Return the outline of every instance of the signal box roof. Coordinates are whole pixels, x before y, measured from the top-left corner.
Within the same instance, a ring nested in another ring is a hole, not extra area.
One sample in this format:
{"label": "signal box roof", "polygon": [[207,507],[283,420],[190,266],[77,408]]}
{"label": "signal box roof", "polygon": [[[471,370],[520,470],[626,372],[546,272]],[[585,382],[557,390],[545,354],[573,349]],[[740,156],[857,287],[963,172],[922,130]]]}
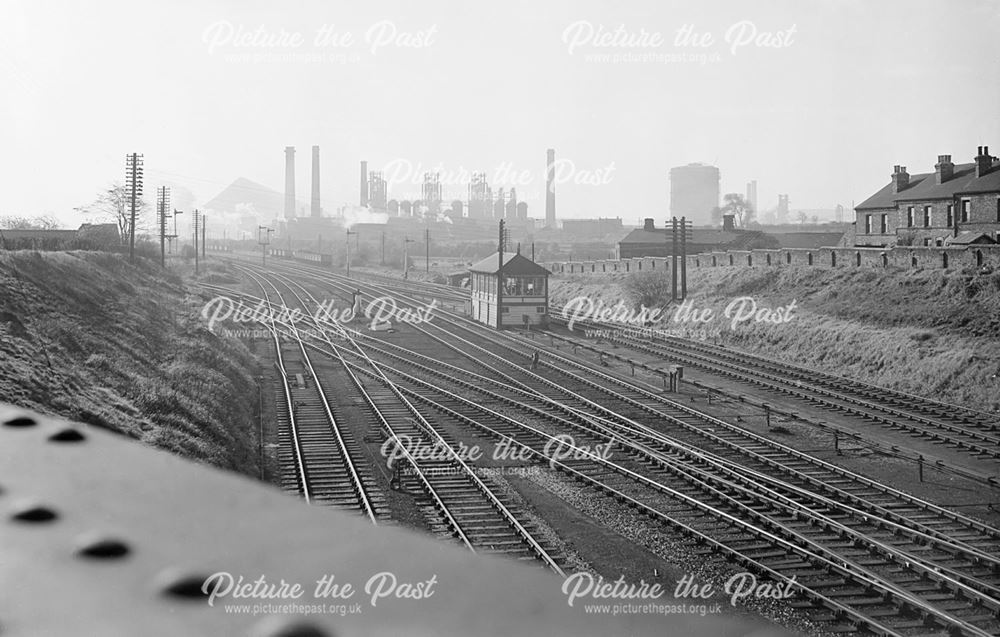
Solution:
{"label": "signal box roof", "polygon": [[[550,271],[518,253],[512,252],[505,252],[503,258],[503,271],[505,275],[550,275]],[[496,274],[498,269],[498,253],[494,253],[470,267],[469,272]]]}

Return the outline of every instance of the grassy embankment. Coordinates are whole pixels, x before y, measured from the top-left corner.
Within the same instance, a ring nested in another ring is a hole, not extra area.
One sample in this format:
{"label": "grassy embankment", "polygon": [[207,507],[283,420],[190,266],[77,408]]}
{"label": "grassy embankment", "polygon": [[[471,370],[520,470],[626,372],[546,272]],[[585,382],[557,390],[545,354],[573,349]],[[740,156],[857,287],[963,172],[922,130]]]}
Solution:
{"label": "grassy embankment", "polygon": [[0,401],[66,417],[119,432],[152,445],[217,466],[257,475],[256,426],[257,390],[252,373],[255,364],[247,349],[238,341],[223,339],[209,332],[198,315],[203,301],[191,295],[179,277],[142,258],[132,267],[122,256],[93,252],[43,252],[21,251],[0,254]]}
{"label": "grassy embankment", "polygon": [[[874,269],[756,268],[721,267],[689,271],[689,297],[697,309],[712,308],[716,318],[705,327],[720,329],[719,342],[776,359],[799,364],[944,401],[989,410],[1000,410],[1000,272],[985,274],[954,270],[883,271]],[[635,275],[618,274],[605,277],[579,275],[552,277],[552,300],[560,304],[575,296],[588,295],[612,303],[634,299],[627,280]],[[745,322],[733,329],[721,314],[733,298],[751,296],[761,307],[780,307],[796,300],[793,320],[781,325]]]}

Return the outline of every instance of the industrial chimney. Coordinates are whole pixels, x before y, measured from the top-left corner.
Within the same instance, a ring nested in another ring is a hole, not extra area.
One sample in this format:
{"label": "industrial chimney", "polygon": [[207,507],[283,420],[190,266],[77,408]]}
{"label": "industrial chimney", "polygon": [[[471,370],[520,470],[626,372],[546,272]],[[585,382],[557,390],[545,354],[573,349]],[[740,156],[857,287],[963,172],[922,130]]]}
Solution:
{"label": "industrial chimney", "polygon": [[360,206],[365,207],[369,204],[368,197],[368,178],[367,161],[361,161],[360,166]]}
{"label": "industrial chimney", "polygon": [[555,182],[554,178],[555,166],[555,153],[554,149],[547,149],[547,156],[546,179],[546,196],[545,200],[546,206],[546,226],[552,228],[556,228],[555,203]]}
{"label": "industrial chimney", "polygon": [[295,217],[295,172],[294,168],[295,160],[294,161],[295,150],[294,146],[287,146],[285,149],[286,160],[285,181],[285,192],[284,215],[286,219],[291,219]]}
{"label": "industrial chimney", "polygon": [[321,216],[320,198],[320,183],[319,146],[314,145],[312,148],[312,179],[311,202],[311,217],[317,217]]}

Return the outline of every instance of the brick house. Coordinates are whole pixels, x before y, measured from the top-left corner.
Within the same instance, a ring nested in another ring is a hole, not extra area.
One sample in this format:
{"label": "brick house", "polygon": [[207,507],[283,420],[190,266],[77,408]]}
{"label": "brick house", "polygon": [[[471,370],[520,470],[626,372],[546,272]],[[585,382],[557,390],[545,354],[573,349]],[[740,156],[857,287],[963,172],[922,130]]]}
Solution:
{"label": "brick house", "polygon": [[[686,254],[693,254],[727,250],[776,249],[780,247],[779,241],[774,237],[760,231],[745,230],[736,228],[731,215],[725,215],[723,228],[694,227],[690,229],[685,248]],[[648,257],[663,257],[670,256],[672,248],[672,227],[656,228],[653,219],[647,217],[642,228],[636,228],[618,242],[618,258],[622,259]]]}
{"label": "brick house", "polygon": [[994,242],[1000,242],[1000,164],[996,157],[990,157],[988,146],[980,146],[973,164],[953,164],[950,155],[940,155],[934,172],[909,175],[904,166],[896,165],[890,182],[855,208],[856,219],[854,245],[880,247],[899,245],[934,246],[950,245],[960,234],[967,232],[985,235]]}

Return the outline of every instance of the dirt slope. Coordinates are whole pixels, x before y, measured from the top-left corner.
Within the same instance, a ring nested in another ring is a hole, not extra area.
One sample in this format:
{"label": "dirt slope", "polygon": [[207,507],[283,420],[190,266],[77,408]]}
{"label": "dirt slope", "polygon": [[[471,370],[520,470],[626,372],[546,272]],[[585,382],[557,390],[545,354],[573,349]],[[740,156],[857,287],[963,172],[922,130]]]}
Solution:
{"label": "dirt slope", "polygon": [[142,259],[132,268],[122,256],[93,252],[17,252],[0,252],[0,400],[48,413],[58,414],[112,430],[201,461],[252,474],[257,474],[255,432],[257,391],[252,372],[254,361],[242,344],[210,334],[198,316],[202,302],[189,294],[181,279]]}

